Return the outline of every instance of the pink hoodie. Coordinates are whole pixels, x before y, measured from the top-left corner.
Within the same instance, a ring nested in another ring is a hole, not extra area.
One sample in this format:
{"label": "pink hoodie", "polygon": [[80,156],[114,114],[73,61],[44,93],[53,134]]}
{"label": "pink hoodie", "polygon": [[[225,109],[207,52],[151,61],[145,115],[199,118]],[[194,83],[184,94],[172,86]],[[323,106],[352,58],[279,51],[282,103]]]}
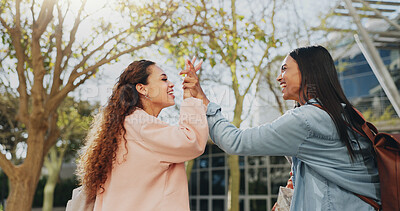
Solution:
{"label": "pink hoodie", "polygon": [[112,210],[121,211],[136,210],[140,211],[163,210],[180,211],[189,210],[188,184],[184,164],[185,161],[193,159],[201,155],[204,151],[208,137],[208,127],[205,112],[206,108],[202,103],[202,101],[194,98],[190,98],[184,100],[181,106],[179,126],[172,126],[148,114],[143,109],[138,109],[132,114],[126,117],[125,122],[127,145],[122,141],[118,148],[117,155],[117,162],[113,164],[113,169],[104,185],[105,192],[97,194],[94,211],[105,211]]}

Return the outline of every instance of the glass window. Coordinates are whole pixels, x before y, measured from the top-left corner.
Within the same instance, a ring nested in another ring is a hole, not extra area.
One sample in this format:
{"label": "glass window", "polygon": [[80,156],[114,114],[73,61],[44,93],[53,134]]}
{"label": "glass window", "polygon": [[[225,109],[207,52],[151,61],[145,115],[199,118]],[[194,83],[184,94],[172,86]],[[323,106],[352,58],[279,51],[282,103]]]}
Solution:
{"label": "glass window", "polygon": [[209,154],[209,145],[207,144],[205,148],[205,150],[203,154],[202,155],[204,156]]}
{"label": "glass window", "polygon": [[225,154],[225,152],[219,148],[219,147],[214,144],[211,146],[212,155],[213,154],[219,154],[217,153]]}
{"label": "glass window", "polygon": [[192,195],[197,195],[197,173],[196,171],[192,171],[189,182],[189,193]]}
{"label": "glass window", "polygon": [[[244,169],[240,169],[240,185],[239,194],[243,194],[244,196],[245,192],[245,183],[246,179],[245,181],[246,175],[244,173]],[[228,171],[228,178],[230,177],[230,173],[231,173],[229,169]],[[229,189],[229,185],[227,182],[227,186]]]}
{"label": "glass window", "polygon": [[197,209],[196,204],[197,204],[197,200],[195,199],[191,199],[190,202],[190,210],[196,210]]}
{"label": "glass window", "polygon": [[248,165],[253,166],[259,166],[266,165],[266,157],[264,156],[249,156],[248,159]]}
{"label": "glass window", "polygon": [[215,211],[224,211],[224,200],[220,199],[222,200],[219,199],[217,200],[213,200],[212,203],[212,210]]}
{"label": "glass window", "polygon": [[290,165],[287,159],[283,156],[270,156],[270,163],[273,164],[285,164]]}
{"label": "glass window", "polygon": [[200,195],[208,195],[209,193],[209,178],[208,171],[204,172],[200,172],[200,185],[199,183],[200,189]]}
{"label": "glass window", "polygon": [[224,167],[225,163],[225,156],[215,156],[217,157],[212,157],[212,167]]}
{"label": "glass window", "polygon": [[212,194],[215,195],[224,195],[225,193],[226,182],[225,177],[225,171],[223,170],[215,170],[217,171],[212,171]]}
{"label": "glass window", "polygon": [[248,170],[248,182],[249,192],[247,192],[251,195],[266,195],[268,194],[267,183],[267,169],[265,168],[251,168],[249,169]]}
{"label": "glass window", "polygon": [[206,199],[201,199],[200,202],[200,211],[208,211],[208,200]]}
{"label": "glass window", "polygon": [[239,156],[239,165],[240,167],[244,167],[245,163],[245,157],[243,156]]}
{"label": "glass window", "polygon": [[272,197],[271,200],[271,205],[270,209],[272,209],[272,208],[277,201],[277,197]]}
{"label": "glass window", "polygon": [[250,199],[250,210],[253,211],[263,211],[267,210],[267,201],[263,199]]}
{"label": "glass window", "polygon": [[245,194],[245,180],[246,182],[245,177],[246,177],[244,169],[240,169],[240,194],[244,194],[243,195]]}
{"label": "glass window", "polygon": [[204,168],[208,168],[209,166],[209,160],[208,156],[206,157],[200,157],[199,162],[199,167],[200,169]]}
{"label": "glass window", "polygon": [[194,159],[194,161],[192,169],[198,169],[198,167],[199,159]]}
{"label": "glass window", "polygon": [[271,168],[271,194],[276,195],[278,194],[280,185],[281,186],[286,186],[288,180],[290,176],[290,167],[274,167],[276,168]]}
{"label": "glass window", "polygon": [[[252,211],[264,210],[270,210],[276,201],[277,194],[280,186],[285,186],[289,177],[290,167],[285,157],[281,156],[254,156],[250,157],[244,156],[239,156],[240,178],[240,198],[239,207],[241,211],[248,209]],[[216,145],[208,145],[206,152],[201,157],[197,158],[193,168],[189,182],[190,204],[191,210],[200,211],[204,211],[213,210],[218,211],[226,210],[227,206],[225,197],[227,193],[229,177],[230,173],[227,160],[227,155],[220,150]]]}

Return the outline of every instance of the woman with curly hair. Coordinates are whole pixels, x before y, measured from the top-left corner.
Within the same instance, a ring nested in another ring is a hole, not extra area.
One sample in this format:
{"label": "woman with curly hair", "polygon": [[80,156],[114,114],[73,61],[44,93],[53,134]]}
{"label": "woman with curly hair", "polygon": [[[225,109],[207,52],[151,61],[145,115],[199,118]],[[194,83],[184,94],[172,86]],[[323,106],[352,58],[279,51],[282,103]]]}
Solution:
{"label": "woman with curly hair", "polygon": [[[173,85],[168,79],[166,74],[152,61],[142,60],[131,63],[120,76],[106,106],[95,120],[90,132],[78,165],[78,174],[86,195],[86,204],[94,204],[95,211],[108,210],[189,210],[188,188],[184,162],[200,156],[204,151],[208,136],[208,128],[205,113],[205,107],[199,99],[185,97],[181,105],[179,126],[172,126],[158,119],[158,115],[163,108],[174,105]],[[201,63],[195,67],[200,69]]]}

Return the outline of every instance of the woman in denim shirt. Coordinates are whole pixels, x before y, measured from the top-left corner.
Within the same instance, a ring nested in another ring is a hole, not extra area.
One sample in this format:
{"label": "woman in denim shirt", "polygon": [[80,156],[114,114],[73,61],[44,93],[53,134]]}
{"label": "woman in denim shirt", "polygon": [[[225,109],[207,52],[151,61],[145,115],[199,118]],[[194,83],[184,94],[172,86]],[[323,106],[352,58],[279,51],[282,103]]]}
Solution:
{"label": "woman in denim shirt", "polygon": [[[289,111],[271,123],[264,124],[258,127],[243,130],[235,127],[222,115],[220,106],[209,101],[200,87],[197,77],[193,70],[184,70],[180,74],[188,74],[184,80],[184,89],[188,89],[193,96],[202,100],[207,107],[207,118],[210,136],[214,143],[229,154],[259,156],[263,155],[276,156],[291,156],[293,161],[292,165],[294,189],[294,193],[291,205],[291,211],[334,210],[342,211],[375,210],[372,206],[360,199],[354,194],[358,194],[371,198],[380,204],[380,186],[378,172],[370,141],[357,133],[352,128],[362,131],[361,126],[357,121],[360,117],[346,97],[340,85],[332,57],[323,46],[309,46],[296,49],[290,52],[284,60],[281,68],[281,72],[277,79],[282,89],[284,100],[296,100],[297,107]],[[322,109],[312,104],[322,105]]]}

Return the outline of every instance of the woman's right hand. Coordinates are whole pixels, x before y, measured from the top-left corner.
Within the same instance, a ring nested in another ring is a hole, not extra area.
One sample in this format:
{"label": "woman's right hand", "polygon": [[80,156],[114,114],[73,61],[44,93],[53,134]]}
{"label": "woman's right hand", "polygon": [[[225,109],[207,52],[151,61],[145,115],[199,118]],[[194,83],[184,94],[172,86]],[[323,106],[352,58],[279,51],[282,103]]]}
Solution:
{"label": "woman's right hand", "polygon": [[197,59],[194,57],[192,61],[186,60],[185,63],[186,68],[178,74],[181,74],[179,75],[186,74],[186,76],[184,79],[183,84],[184,94],[184,98],[193,97],[200,99],[201,99],[206,106],[208,105],[209,101],[207,98],[200,85],[198,77],[196,74],[196,70],[197,71],[201,68],[202,60],[194,67],[193,63]]}

